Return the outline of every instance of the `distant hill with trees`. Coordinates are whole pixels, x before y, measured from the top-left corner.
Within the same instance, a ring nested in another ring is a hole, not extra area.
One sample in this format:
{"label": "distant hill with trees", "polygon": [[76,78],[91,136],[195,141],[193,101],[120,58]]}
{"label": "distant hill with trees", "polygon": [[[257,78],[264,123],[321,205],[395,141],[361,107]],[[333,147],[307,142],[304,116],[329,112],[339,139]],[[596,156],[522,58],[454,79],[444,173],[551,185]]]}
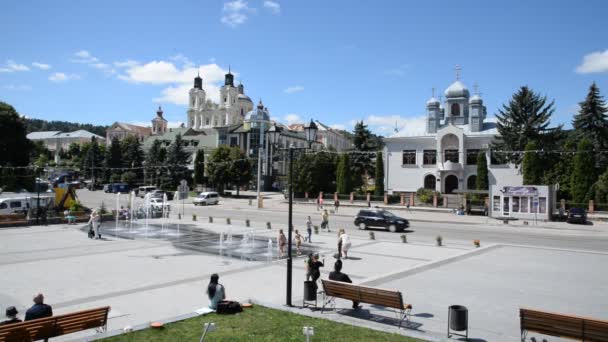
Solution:
{"label": "distant hill with trees", "polygon": [[104,137],[106,136],[106,129],[110,126],[105,126],[97,125],[76,123],[64,121],[48,121],[40,119],[25,118],[24,123],[25,121],[26,131],[28,133],[42,131],[55,131],[70,132],[82,129],[101,136]]}

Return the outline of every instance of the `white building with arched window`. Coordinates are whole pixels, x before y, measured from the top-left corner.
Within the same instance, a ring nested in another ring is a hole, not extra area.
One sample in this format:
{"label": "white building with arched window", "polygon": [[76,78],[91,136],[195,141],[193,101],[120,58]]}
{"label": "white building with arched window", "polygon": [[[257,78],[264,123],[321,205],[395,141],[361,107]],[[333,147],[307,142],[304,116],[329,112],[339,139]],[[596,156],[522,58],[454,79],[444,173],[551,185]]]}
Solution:
{"label": "white building with arched window", "polygon": [[445,101],[442,103],[433,96],[426,104],[426,128],[424,134],[413,136],[396,135],[385,139],[385,188],[389,193],[412,192],[423,187],[449,195],[456,190],[474,190],[477,176],[477,158],[480,151],[485,151],[488,168],[489,184],[497,186],[515,186],[523,184],[520,170],[511,164],[499,165],[493,162],[488,148],[498,133],[494,122],[485,122],[486,109],[479,93],[469,97],[469,89],[458,79],[444,91]]}

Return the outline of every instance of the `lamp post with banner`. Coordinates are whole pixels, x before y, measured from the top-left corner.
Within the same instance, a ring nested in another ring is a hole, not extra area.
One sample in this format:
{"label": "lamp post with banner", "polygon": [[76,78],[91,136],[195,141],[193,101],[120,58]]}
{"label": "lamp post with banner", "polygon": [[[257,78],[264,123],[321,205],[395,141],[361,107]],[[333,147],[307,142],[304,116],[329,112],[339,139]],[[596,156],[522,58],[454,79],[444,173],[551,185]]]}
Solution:
{"label": "lamp post with banner", "polygon": [[315,123],[311,120],[309,124],[304,127],[305,138],[308,143],[308,147],[295,148],[292,143],[286,148],[279,148],[278,143],[282,129],[274,123],[268,130],[269,141],[281,151],[288,151],[289,155],[289,192],[288,227],[288,235],[287,239],[288,243],[287,258],[286,304],[288,306],[292,306],[292,230],[293,226],[292,222],[293,216],[293,158],[295,150],[307,150],[311,148],[313,142],[315,142],[318,129]]}

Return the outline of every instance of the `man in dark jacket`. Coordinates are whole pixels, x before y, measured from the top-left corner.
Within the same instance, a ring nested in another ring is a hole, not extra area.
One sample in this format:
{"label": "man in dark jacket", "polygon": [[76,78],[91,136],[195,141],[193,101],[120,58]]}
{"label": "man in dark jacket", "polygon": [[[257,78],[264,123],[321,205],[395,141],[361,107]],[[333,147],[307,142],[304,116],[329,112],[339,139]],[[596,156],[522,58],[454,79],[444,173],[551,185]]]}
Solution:
{"label": "man in dark jacket", "polygon": [[[329,280],[342,282],[351,283],[352,283],[352,281],[347,274],[341,272],[342,266],[342,262],[340,259],[335,262],[334,267],[334,271],[329,273]],[[353,301],[353,306],[352,304],[353,309],[358,309],[359,307],[359,303],[355,301]]]}
{"label": "man in dark jacket", "polygon": [[7,320],[0,322],[0,325],[3,325],[16,323],[23,322],[18,318],[16,317],[18,313],[17,309],[13,306],[11,306],[6,309],[6,314]]}
{"label": "man in dark jacket", "polygon": [[42,293],[38,293],[33,299],[35,304],[30,308],[26,312],[25,317],[25,321],[48,317],[52,316],[53,314],[51,306],[43,303],[44,297]]}

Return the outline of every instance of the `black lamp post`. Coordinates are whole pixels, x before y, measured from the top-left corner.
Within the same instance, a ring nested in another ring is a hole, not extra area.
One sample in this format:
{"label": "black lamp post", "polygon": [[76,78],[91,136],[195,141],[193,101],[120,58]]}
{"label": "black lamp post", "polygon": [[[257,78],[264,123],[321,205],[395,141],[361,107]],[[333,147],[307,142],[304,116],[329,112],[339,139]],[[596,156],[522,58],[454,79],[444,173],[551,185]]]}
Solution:
{"label": "black lamp post", "polygon": [[[311,120],[309,124],[304,127],[305,138],[309,146],[302,148],[296,148],[291,144],[286,148],[277,148],[280,150],[289,150],[289,198],[288,221],[288,232],[287,269],[286,292],[286,306],[292,306],[292,242],[292,225],[293,186],[293,158],[295,150],[305,150],[310,148],[313,142],[315,142],[318,129],[315,123]],[[267,133],[271,143],[276,146],[277,146],[282,129],[274,124],[268,129]]]}

